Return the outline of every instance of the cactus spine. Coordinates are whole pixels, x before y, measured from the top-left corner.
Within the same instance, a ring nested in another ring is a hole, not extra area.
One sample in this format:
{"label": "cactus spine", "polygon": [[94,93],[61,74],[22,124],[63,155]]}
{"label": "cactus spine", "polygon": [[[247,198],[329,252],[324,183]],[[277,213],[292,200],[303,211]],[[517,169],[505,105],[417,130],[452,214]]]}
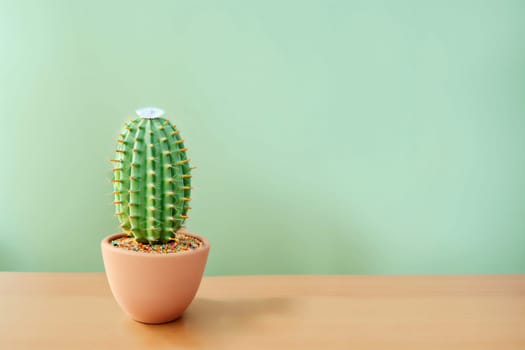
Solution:
{"label": "cactus spine", "polygon": [[123,230],[140,242],[165,242],[172,238],[188,217],[191,188],[191,170],[186,152],[186,148],[178,130],[166,119],[158,117],[143,117],[131,121],[126,124],[118,140],[113,170],[114,196],[114,201],[116,212]]}

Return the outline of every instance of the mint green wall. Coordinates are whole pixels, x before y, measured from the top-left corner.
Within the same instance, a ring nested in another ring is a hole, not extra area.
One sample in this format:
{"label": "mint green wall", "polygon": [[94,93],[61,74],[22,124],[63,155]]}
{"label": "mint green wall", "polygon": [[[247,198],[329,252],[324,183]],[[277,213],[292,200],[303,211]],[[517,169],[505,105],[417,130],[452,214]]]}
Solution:
{"label": "mint green wall", "polygon": [[0,1],[0,143],[3,161],[0,174],[0,269],[23,271],[101,271],[99,239],[118,230],[111,203],[110,162],[117,132],[138,106],[155,105],[166,109],[183,132],[198,170],[190,229],[205,235],[213,242],[207,274],[291,273],[525,273],[525,1],[144,1],[140,4],[127,1]]}

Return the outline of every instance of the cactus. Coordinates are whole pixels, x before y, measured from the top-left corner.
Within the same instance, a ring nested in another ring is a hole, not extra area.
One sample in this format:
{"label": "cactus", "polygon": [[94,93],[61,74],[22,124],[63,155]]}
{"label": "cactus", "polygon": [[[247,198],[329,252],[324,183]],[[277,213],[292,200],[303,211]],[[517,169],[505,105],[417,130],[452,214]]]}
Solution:
{"label": "cactus", "polygon": [[134,237],[137,241],[142,243],[165,242],[172,238],[188,217],[191,188],[191,170],[184,143],[177,128],[166,119],[160,117],[164,112],[159,109],[151,108],[136,111],[141,117],[126,123],[118,141],[113,171],[114,202],[116,213],[124,232]]}

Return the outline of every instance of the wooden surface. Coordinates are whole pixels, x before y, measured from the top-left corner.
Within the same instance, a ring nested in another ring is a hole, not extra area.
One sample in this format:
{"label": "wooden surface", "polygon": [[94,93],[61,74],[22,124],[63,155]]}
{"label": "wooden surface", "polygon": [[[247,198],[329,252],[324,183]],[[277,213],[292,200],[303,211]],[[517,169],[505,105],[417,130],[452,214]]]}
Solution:
{"label": "wooden surface", "polygon": [[208,277],[204,279],[196,299],[181,320],[167,324],[155,326],[141,324],[128,319],[113,300],[103,274],[95,273],[74,274],[28,273],[7,273],[0,273],[0,349],[264,349],[355,349],[359,350],[376,349],[428,350],[435,349],[489,349],[494,350],[525,349],[525,275],[487,276],[262,276],[237,277]]}

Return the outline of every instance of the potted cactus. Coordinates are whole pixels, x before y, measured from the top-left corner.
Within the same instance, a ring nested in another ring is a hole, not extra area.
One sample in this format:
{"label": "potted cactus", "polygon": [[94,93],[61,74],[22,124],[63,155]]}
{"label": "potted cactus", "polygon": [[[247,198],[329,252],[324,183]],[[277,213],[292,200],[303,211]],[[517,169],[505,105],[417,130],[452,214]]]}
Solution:
{"label": "potted cactus", "polygon": [[127,123],[118,139],[113,171],[114,205],[122,232],[105,237],[101,243],[103,259],[107,278],[113,294],[121,308],[135,320],[145,323],[162,323],[171,321],[181,316],[194,298],[202,278],[210,246],[205,238],[186,231],[183,225],[188,218],[192,174],[185,147],[178,129],[162,116],[164,112],[156,107],[137,110],[138,118]]}

